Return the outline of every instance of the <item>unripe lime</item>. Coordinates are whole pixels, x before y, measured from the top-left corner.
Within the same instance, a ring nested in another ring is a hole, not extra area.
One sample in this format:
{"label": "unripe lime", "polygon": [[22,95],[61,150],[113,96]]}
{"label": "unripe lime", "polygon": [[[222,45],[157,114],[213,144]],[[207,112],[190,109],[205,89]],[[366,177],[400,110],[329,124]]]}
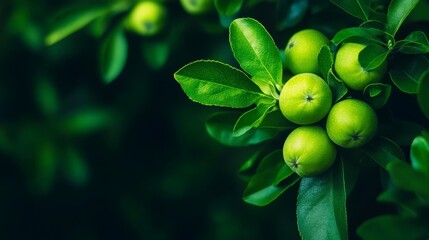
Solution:
{"label": "unripe lime", "polygon": [[318,55],[323,45],[328,44],[329,40],[325,35],[318,31],[313,29],[306,29],[298,32],[293,35],[289,40],[286,46],[285,51],[285,63],[287,67],[291,72],[295,74],[302,73],[309,73],[320,74],[318,62]]}
{"label": "unripe lime", "polygon": [[368,84],[373,83],[380,82],[387,70],[387,63],[385,60],[380,66],[375,69],[367,71],[360,65],[359,60],[359,54],[366,46],[361,44],[353,43],[346,43],[340,47],[336,55],[334,66],[336,72],[340,78],[346,85],[348,87],[355,90],[363,90]]}
{"label": "unripe lime", "polygon": [[144,1],[139,3],[132,9],[127,18],[125,23],[127,28],[135,32],[144,36],[149,36],[154,35],[161,31],[165,24],[167,15],[167,11],[165,7],[161,4],[157,2],[151,1]]}
{"label": "unripe lime", "polygon": [[328,135],[333,142],[338,145],[345,148],[357,148],[362,146],[367,143],[373,138],[377,131],[378,125],[377,115],[370,105],[369,105],[363,101],[355,99],[347,99],[334,104],[334,105],[328,115],[326,125]]}
{"label": "unripe lime", "polygon": [[336,146],[329,138],[325,130],[318,126],[313,125],[311,126],[302,126],[297,128],[291,132],[285,141],[283,148],[283,156],[286,163],[290,168],[300,176],[303,177],[313,176],[321,173],[327,170],[334,162],[336,158]]}
{"label": "unripe lime", "polygon": [[326,116],[330,109],[332,104],[332,93],[327,83],[319,76],[311,73],[302,73],[296,75],[289,79],[283,87],[279,99],[279,103],[280,109],[284,116],[290,121],[302,125],[311,124],[319,121]]}

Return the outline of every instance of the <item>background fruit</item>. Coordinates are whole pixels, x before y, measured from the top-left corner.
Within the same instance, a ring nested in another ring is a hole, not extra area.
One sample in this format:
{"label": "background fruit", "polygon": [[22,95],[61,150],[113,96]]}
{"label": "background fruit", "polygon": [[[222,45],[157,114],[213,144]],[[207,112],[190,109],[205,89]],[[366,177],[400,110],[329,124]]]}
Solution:
{"label": "background fruit", "polygon": [[318,55],[322,46],[329,42],[328,38],[322,33],[316,30],[312,29],[306,29],[298,32],[293,35],[289,40],[286,46],[285,51],[285,60],[287,68],[294,74],[303,73],[311,73],[318,74],[320,73],[318,65]]}
{"label": "background fruit", "polygon": [[190,14],[200,14],[208,12],[208,11],[214,7],[214,3],[213,0],[180,0],[181,5],[183,6],[184,10]]}
{"label": "background fruit", "polygon": [[363,90],[368,84],[373,83],[380,82],[386,72],[387,68],[387,63],[386,61],[381,65],[377,68],[373,70],[367,71],[360,65],[358,58],[360,53],[366,46],[362,44],[352,43],[346,43],[341,46],[336,55],[335,63],[334,64],[335,70],[338,75],[344,82],[349,88],[356,90]]}
{"label": "background fruit", "polygon": [[324,129],[318,126],[302,126],[297,128],[288,135],[283,147],[283,156],[286,163],[294,172],[303,177],[313,176],[321,173],[327,170],[333,163],[336,157],[336,146],[332,143]]}
{"label": "background fruit", "polygon": [[345,148],[356,148],[365,144],[371,140],[376,133],[378,122],[376,113],[368,104],[360,100],[354,99],[346,99],[334,105],[328,115],[326,126],[327,132],[331,140],[338,145]]}
{"label": "background fruit", "polygon": [[164,27],[167,15],[167,11],[163,5],[159,3],[151,1],[144,1],[137,4],[132,10],[128,16],[126,20],[126,26],[131,30],[139,34],[146,36],[150,36],[158,33]]}
{"label": "background fruit", "polygon": [[286,118],[294,123],[306,125],[307,124],[311,124],[321,120],[328,113],[332,103],[332,93],[327,83],[323,79],[316,75],[311,73],[303,73],[294,76],[287,81],[282,90],[280,96],[279,103],[281,111]]}

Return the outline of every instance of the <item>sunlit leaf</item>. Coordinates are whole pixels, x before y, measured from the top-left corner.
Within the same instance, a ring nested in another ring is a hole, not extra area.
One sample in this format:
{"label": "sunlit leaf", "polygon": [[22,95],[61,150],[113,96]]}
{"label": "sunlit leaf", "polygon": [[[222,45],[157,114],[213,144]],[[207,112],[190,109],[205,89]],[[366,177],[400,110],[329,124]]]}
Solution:
{"label": "sunlit leaf", "polygon": [[235,57],[243,69],[252,76],[252,79],[256,79],[260,81],[264,81],[275,86],[279,89],[282,84],[282,63],[278,49],[273,39],[264,27],[256,20],[249,18],[240,18],[233,21],[229,28],[231,48]]}
{"label": "sunlit leaf", "polygon": [[367,71],[370,71],[378,68],[383,64],[385,63],[387,58],[390,53],[390,51],[379,45],[367,45],[359,54],[359,62],[362,67]]}
{"label": "sunlit leaf", "polygon": [[350,28],[346,28],[341,30],[336,33],[332,40],[333,43],[337,46],[343,42],[358,42],[366,44],[374,44],[383,45],[384,43],[379,37],[384,35],[384,32],[380,30],[375,28],[357,27],[352,27]]}
{"label": "sunlit leaf", "polygon": [[246,112],[242,115],[240,117],[237,121],[234,127],[233,133],[235,137],[237,137],[241,136],[250,130],[259,126],[269,112],[275,105],[275,100],[273,103],[269,104],[259,104],[254,108]]}
{"label": "sunlit leaf", "polygon": [[178,70],[174,75],[175,79],[179,82],[183,90],[190,99],[196,102],[206,105],[211,105],[236,108],[242,108],[247,107],[255,103],[263,97],[264,97],[257,85],[252,82],[243,72],[226,64],[216,61],[200,60],[191,63]]}
{"label": "sunlit leaf", "polygon": [[426,173],[429,177],[429,135],[421,135],[416,137],[412,143],[411,148],[411,152],[410,154],[412,167],[416,170]]}

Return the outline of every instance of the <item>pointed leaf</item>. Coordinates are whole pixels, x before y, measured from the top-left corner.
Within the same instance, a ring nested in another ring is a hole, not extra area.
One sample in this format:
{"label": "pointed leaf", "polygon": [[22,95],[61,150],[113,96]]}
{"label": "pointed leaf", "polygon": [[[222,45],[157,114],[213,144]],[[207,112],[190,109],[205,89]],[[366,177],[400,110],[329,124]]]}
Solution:
{"label": "pointed leaf", "polygon": [[54,21],[54,25],[45,39],[46,45],[52,45],[63,39],[73,33],[88,25],[91,22],[107,13],[108,8],[104,7],[96,6],[97,7],[86,7],[71,9],[69,9],[60,14]]}
{"label": "pointed leaf", "polygon": [[339,7],[351,15],[365,21],[369,20],[370,2],[372,1],[368,0],[330,0],[331,2]]}
{"label": "pointed leaf", "polygon": [[403,40],[402,41],[398,41],[397,45],[399,45],[399,51],[406,54],[424,54],[429,52],[429,41],[425,33],[421,31],[415,31],[411,33]]}
{"label": "pointed leaf", "polygon": [[344,240],[348,239],[346,206],[346,192],[344,176],[344,169],[342,160],[338,160],[330,170],[321,175],[303,178],[301,182],[298,195],[297,210],[297,218],[298,228],[303,239],[314,240],[324,239],[337,240]]}
{"label": "pointed leaf", "polygon": [[271,139],[278,135],[280,131],[277,129],[272,129],[268,128],[260,129],[261,128],[251,130],[239,137],[234,137],[233,133],[233,129],[236,122],[240,115],[240,113],[232,112],[226,112],[213,115],[206,123],[206,129],[209,135],[216,140],[221,143],[229,146],[233,146],[237,147],[242,146],[247,146],[257,144]]}
{"label": "pointed leaf", "polygon": [[122,29],[118,28],[110,33],[103,41],[101,45],[99,57],[101,75],[105,83],[108,84],[115,80],[122,71],[125,65],[127,57],[128,51],[128,44],[124,33]]}
{"label": "pointed leaf", "polygon": [[235,57],[243,69],[252,76],[252,79],[256,79],[260,81],[264,81],[275,86],[278,90],[282,84],[282,63],[278,48],[277,48],[273,39],[264,27],[256,20],[249,18],[241,18],[233,21],[229,28],[230,34],[230,40],[231,48]]}
{"label": "pointed leaf", "polygon": [[379,67],[383,64],[385,63],[387,58],[390,53],[390,51],[386,49],[379,45],[367,45],[359,54],[359,62],[362,67],[367,71],[370,71],[375,69]]}
{"label": "pointed leaf", "polygon": [[392,0],[389,5],[387,13],[387,22],[386,29],[390,34],[394,36],[402,24],[405,19],[413,9],[419,1],[420,0]]}
{"label": "pointed leaf", "polygon": [[265,206],[273,201],[287,189],[295,184],[300,178],[298,175],[294,174],[292,170],[286,165],[283,159],[282,150],[278,150],[269,154],[262,160],[255,173],[250,180],[243,194],[243,200],[251,204],[259,206]]}
{"label": "pointed leaf", "polygon": [[262,121],[259,126],[261,128],[272,128],[282,130],[290,129],[289,130],[296,128],[298,125],[286,119],[279,109],[276,109],[276,110],[269,112]]}
{"label": "pointed leaf", "polygon": [[336,33],[332,40],[333,43],[337,46],[344,42],[354,41],[371,43],[374,44],[379,44],[383,45],[384,43],[379,37],[384,35],[384,32],[380,30],[375,28],[359,27],[353,27],[349,28],[346,28],[341,30]]}
{"label": "pointed leaf", "polygon": [[255,103],[264,96],[260,91],[260,89],[241,71],[229,65],[220,62],[208,60],[200,60],[191,63],[183,67],[174,74],[174,78],[178,81],[186,95],[192,100],[201,104],[235,108],[245,108]]}
{"label": "pointed leaf", "polygon": [[240,117],[237,121],[234,127],[234,131],[233,133],[235,137],[238,137],[244,134],[250,130],[254,128],[257,128],[261,123],[270,110],[275,106],[275,100],[273,103],[269,104],[259,104],[254,108],[246,112],[242,115]]}
{"label": "pointed leaf", "polygon": [[390,69],[389,73],[390,77],[393,82],[401,91],[406,93],[413,94],[417,93],[418,89],[418,85],[420,80],[425,72],[429,67],[429,62],[427,58],[422,55],[400,55],[401,59],[396,60]]}
{"label": "pointed leaf", "polygon": [[339,101],[342,98],[348,93],[348,89],[346,85],[340,79],[336,77],[331,68],[328,73],[327,82],[332,92],[333,96],[334,103]]}
{"label": "pointed leaf", "polygon": [[362,148],[363,152],[381,166],[386,169],[388,164],[395,161],[405,161],[405,155],[401,148],[395,143],[389,139],[381,136],[376,136],[372,141],[367,144]]}
{"label": "pointed leaf", "polygon": [[429,70],[427,70],[422,75],[419,80],[418,88],[417,93],[417,97],[420,108],[428,120],[429,118]]}
{"label": "pointed leaf", "polygon": [[376,109],[382,108],[387,102],[390,96],[391,92],[391,85],[387,84],[379,83],[373,83],[366,86],[363,92],[371,106]]}
{"label": "pointed leaf", "polygon": [[330,46],[328,45],[324,45],[321,49],[318,56],[318,62],[320,71],[324,79],[327,79],[329,72],[333,66],[335,55],[331,50]]}

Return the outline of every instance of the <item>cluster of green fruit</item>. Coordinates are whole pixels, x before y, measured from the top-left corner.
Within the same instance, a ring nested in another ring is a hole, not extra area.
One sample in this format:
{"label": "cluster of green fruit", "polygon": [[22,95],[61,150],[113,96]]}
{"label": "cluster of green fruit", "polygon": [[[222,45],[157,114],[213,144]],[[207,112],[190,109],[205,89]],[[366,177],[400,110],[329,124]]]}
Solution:
{"label": "cluster of green fruit", "polygon": [[[130,12],[125,21],[125,25],[129,30],[141,35],[146,36],[152,36],[160,32],[164,27],[166,22],[167,16],[167,9],[164,4],[158,1],[152,0],[146,0],[140,2],[136,4]],[[214,8],[213,0],[180,0],[181,5],[186,12],[193,15],[203,14]]]}
{"label": "cluster of green fruit", "polygon": [[[321,32],[311,29],[296,32],[289,40],[285,49],[285,57],[286,67],[295,75],[286,82],[281,91],[279,101],[279,106],[282,113],[288,120],[300,125],[288,135],[283,147],[283,156],[286,163],[294,172],[303,177],[314,176],[327,170],[334,163],[337,153],[337,146],[344,148],[358,148],[369,142],[373,138],[377,131],[378,122],[376,114],[372,107],[362,100],[355,98],[348,98],[333,104],[333,95],[328,84],[320,75],[318,60],[318,55],[322,47],[330,42]],[[386,62],[376,69],[367,72],[359,63],[359,53],[364,49],[365,45],[354,43],[344,43],[337,51],[334,64],[334,69],[339,78],[344,82],[347,87],[354,90],[361,91],[369,84],[381,81],[387,69]]]}

